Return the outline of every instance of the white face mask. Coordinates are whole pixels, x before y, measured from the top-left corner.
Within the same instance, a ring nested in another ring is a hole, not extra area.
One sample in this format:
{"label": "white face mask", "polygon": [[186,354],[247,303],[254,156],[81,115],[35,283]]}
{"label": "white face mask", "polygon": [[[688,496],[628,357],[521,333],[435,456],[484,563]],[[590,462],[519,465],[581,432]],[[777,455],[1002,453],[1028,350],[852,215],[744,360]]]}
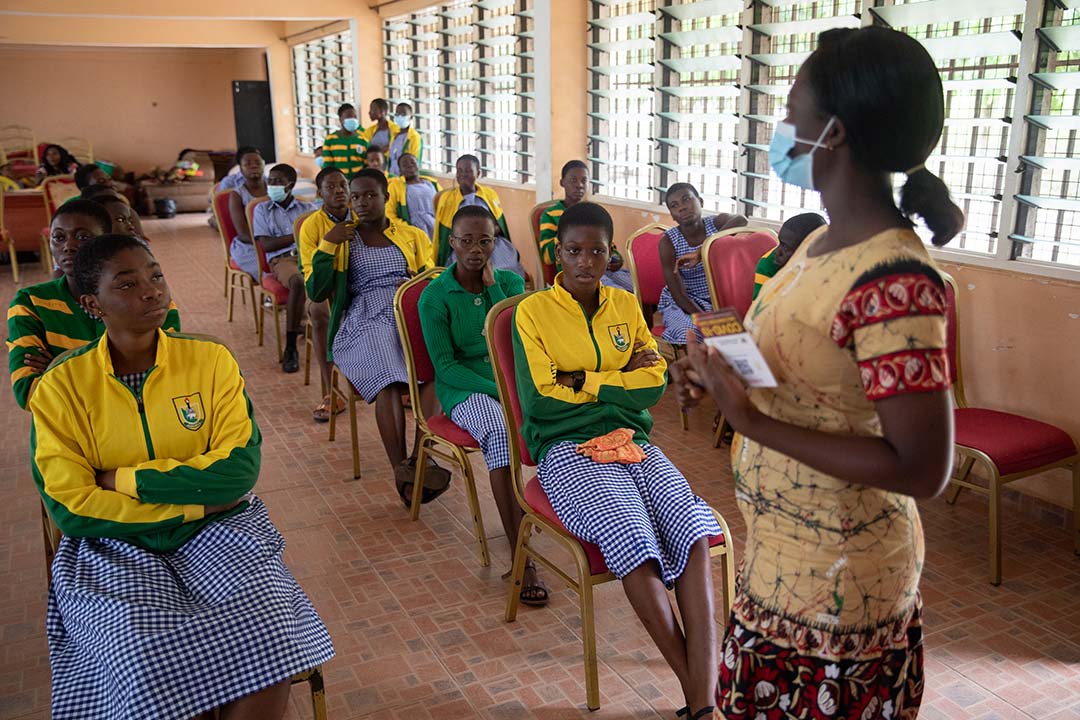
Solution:
{"label": "white face mask", "polygon": [[412,117],[408,115],[396,115],[394,118],[395,123],[402,129],[408,129],[410,126]]}

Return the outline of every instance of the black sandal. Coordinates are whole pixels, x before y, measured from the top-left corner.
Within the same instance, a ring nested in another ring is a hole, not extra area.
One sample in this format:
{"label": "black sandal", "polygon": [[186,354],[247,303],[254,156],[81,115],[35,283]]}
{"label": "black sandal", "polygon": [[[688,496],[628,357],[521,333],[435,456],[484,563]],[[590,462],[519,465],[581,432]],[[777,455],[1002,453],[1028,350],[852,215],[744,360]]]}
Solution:
{"label": "black sandal", "polygon": [[687,705],[676,711],[676,717],[679,718],[689,717],[690,711],[689,705]]}
{"label": "black sandal", "polygon": [[536,575],[536,569],[534,564],[526,568],[531,567],[536,578],[533,584],[527,585],[523,583],[522,588],[519,593],[519,599],[521,603],[533,607],[544,607],[548,604],[550,597],[548,588]]}
{"label": "black sandal", "polygon": [[702,718],[706,718],[711,717],[714,713],[714,706],[707,706],[690,716],[690,720],[699,720]]}
{"label": "black sandal", "polygon": [[[450,471],[432,462],[425,471],[421,496],[421,504],[429,503],[441,495],[448,489],[451,479]],[[411,507],[415,475],[416,459],[412,458],[395,469],[395,483],[397,491],[405,507]]]}

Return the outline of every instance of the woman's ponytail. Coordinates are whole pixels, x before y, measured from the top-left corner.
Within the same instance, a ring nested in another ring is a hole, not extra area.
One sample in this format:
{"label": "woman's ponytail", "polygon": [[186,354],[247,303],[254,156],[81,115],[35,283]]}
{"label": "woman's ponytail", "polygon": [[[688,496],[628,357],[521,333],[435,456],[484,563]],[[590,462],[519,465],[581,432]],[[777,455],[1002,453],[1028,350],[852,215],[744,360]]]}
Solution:
{"label": "woman's ponytail", "polygon": [[936,246],[945,246],[964,226],[964,213],[951,199],[948,189],[942,180],[923,166],[908,172],[908,178],[901,191],[899,207],[902,213],[910,219],[913,215],[920,217],[933,234],[932,243]]}

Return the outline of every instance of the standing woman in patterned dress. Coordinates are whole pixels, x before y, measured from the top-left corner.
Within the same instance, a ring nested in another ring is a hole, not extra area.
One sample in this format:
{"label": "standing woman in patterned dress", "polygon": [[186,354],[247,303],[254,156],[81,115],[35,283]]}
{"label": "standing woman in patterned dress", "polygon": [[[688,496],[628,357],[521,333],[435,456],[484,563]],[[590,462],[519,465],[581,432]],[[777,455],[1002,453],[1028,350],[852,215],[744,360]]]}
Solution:
{"label": "standing woman in patterned dress", "polygon": [[104,335],[57,358],[42,376],[30,400],[32,473],[49,514],[64,534],[52,565],[46,625],[52,675],[52,719],[81,720],[90,718],[176,720],[213,717],[274,720],[285,715],[291,676],[327,661],[335,654],[326,628],[283,562],[284,542],[259,499],[250,494],[260,472],[261,438],[240,370],[228,348],[211,338],[168,333],[160,328],[170,306],[170,292],[159,264],[141,240],[125,235],[103,235],[81,244],[73,268],[83,305],[105,324]]}
{"label": "standing woman in patterned dress", "polygon": [[[403,502],[410,503],[416,453],[408,454],[402,395],[407,392],[407,369],[394,315],[393,303],[397,288],[411,277],[431,266],[431,241],[421,229],[387,218],[388,180],[380,170],[366,168],[356,173],[350,181],[350,203],[356,222],[346,221],[337,224],[324,236],[312,258],[312,274],[309,291],[313,302],[331,299],[330,333],[333,362],[366,402],[375,404],[376,423]],[[450,478],[449,472],[433,463],[426,470],[424,501],[428,502],[447,488]],[[435,404],[434,384],[422,386],[420,399],[430,416]]]}
{"label": "standing woman in patterned dress", "polygon": [[[964,217],[941,180],[923,166],[942,133],[944,112],[941,78],[929,54],[917,40],[887,28],[829,30],[801,69],[789,94],[787,120],[777,126],[769,152],[771,167],[784,181],[819,193],[832,223],[810,235],[783,269],[764,288],[748,312],[747,324],[780,385],[748,391],[717,353],[688,338],[688,355],[673,371],[684,404],[710,395],[739,435],[732,447],[736,496],[747,525],[746,548],[720,665],[717,709],[725,718],[774,720],[787,717],[911,720],[917,716],[923,691],[923,648],[918,585],[924,557],[924,538],[915,499],[934,497],[948,480],[952,459],[952,420],[946,340],[946,298],[943,280],[912,224],[916,215],[930,228],[935,245],[944,245],[961,229]],[[898,205],[894,202],[893,176],[907,174]]]}
{"label": "standing woman in patterned dress", "polygon": [[666,196],[667,207],[677,226],[666,231],[660,242],[660,255],[666,286],[662,292],[658,308],[662,314],[665,327],[663,339],[674,345],[684,345],[687,330],[693,328],[692,313],[712,310],[709,291],[701,256],[702,245],[707,237],[721,230],[746,225],[746,218],[740,215],[721,214],[710,217],[703,217],[702,200],[696,188],[688,183],[676,183],[670,187]]}

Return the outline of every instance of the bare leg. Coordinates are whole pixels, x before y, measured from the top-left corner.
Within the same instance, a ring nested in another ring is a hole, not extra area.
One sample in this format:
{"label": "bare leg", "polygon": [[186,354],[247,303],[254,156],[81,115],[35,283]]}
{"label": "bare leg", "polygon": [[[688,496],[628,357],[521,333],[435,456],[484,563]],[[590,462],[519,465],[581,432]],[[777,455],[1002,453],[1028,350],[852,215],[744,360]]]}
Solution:
{"label": "bare leg", "polygon": [[323,387],[330,388],[330,382],[331,366],[327,359],[327,351],[329,324],[329,304],[325,302],[315,303],[310,301],[307,308],[312,325],[312,341],[314,353],[318,361]]}
{"label": "bare leg", "polygon": [[375,413],[378,430],[392,468],[396,469],[400,464],[406,460],[406,443],[404,409],[401,404],[401,396],[405,386],[401,384],[391,384],[378,393],[375,400]]}
{"label": "bare leg", "polygon": [[689,670],[687,666],[686,640],[678,624],[664,585],[660,577],[658,563],[654,560],[649,560],[632,571],[622,579],[623,589],[636,613],[666,661],[678,678],[685,697],[693,699]]}
{"label": "bare leg", "polygon": [[703,537],[692,545],[684,572],[675,582],[675,591],[685,630],[686,646],[686,658],[690,691],[686,695],[692,710],[696,711],[714,704],[718,669],[716,626],[714,615],[714,602],[712,578],[709,563],[708,540]]}
{"label": "bare leg", "polygon": [[302,274],[297,273],[289,277],[288,282],[289,295],[286,306],[286,331],[296,333],[300,331],[306,299]]}
{"label": "bare leg", "polygon": [[290,691],[291,680],[287,679],[276,684],[223,706],[220,711],[220,720],[280,720],[285,714]]}

